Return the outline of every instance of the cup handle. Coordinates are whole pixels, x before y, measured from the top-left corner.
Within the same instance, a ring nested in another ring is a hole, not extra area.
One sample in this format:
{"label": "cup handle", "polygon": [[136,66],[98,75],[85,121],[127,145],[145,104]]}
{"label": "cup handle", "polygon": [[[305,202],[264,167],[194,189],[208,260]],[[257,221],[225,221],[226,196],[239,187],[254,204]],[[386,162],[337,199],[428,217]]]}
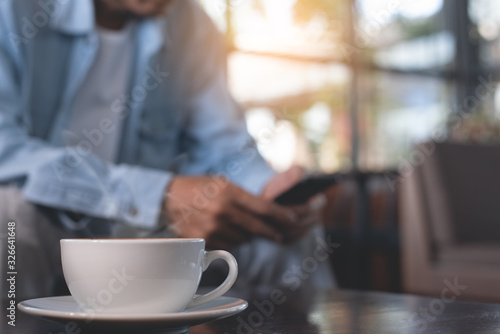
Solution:
{"label": "cup handle", "polygon": [[193,307],[205,303],[218,297],[222,295],[228,291],[232,286],[237,278],[238,272],[238,267],[237,263],[235,259],[229,252],[220,250],[211,251],[205,252],[205,256],[203,270],[205,271],[214,259],[222,259],[228,263],[229,267],[229,271],[228,275],[222,284],[215,289],[208,293],[200,296],[195,296],[187,307]]}

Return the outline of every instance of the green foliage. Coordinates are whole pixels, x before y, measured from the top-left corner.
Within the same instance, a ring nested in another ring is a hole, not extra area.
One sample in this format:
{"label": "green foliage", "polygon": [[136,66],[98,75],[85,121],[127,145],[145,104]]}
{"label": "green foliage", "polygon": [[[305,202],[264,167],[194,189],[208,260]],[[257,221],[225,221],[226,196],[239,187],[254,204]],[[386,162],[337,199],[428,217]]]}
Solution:
{"label": "green foliage", "polygon": [[436,32],[436,22],[435,22],[437,15],[432,16],[421,19],[409,20],[401,17],[397,17],[396,24],[400,26],[402,31],[404,32],[405,38],[410,40],[416,38],[430,35]]}

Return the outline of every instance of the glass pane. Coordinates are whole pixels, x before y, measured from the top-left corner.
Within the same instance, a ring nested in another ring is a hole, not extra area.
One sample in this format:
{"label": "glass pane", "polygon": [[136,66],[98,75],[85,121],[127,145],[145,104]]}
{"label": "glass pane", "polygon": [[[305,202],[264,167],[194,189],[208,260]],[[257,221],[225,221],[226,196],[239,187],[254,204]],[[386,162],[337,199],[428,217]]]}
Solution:
{"label": "glass pane", "polygon": [[356,28],[357,37],[355,43],[365,61],[372,62],[382,67],[387,67],[405,70],[432,69],[450,66],[453,62],[455,49],[453,36],[446,27],[442,12],[443,0],[422,0],[418,1],[410,0],[397,1],[389,0],[357,0],[358,18]]}
{"label": "glass pane", "polygon": [[[259,150],[265,159],[278,171],[283,171],[293,165],[302,166],[311,171],[331,172],[349,169],[351,149],[350,144],[350,129],[349,120],[346,116],[347,114],[343,108],[335,108],[334,104],[322,101],[319,97],[315,103],[295,109],[284,107],[252,108],[247,110],[246,114],[248,130],[257,141]],[[338,87],[339,94],[342,88]]]}
{"label": "glass pane", "polygon": [[345,34],[346,20],[349,1],[313,0],[275,0],[271,1],[259,0],[232,0],[231,14],[232,29],[231,33],[234,39],[234,44],[237,49],[249,52],[254,52],[295,55],[297,56],[328,59],[333,58],[339,58],[338,46],[344,38]]}
{"label": "glass pane", "polygon": [[350,79],[350,71],[346,66],[334,63],[316,63],[284,58],[238,52],[232,52],[228,59],[229,83],[233,94],[240,103],[248,106],[274,104],[278,101],[291,98],[303,99],[316,92],[325,91],[327,86],[344,84]]}
{"label": "glass pane", "polygon": [[293,164],[297,164],[313,170],[333,171],[349,167],[350,155],[350,126],[347,108],[350,71],[345,66],[333,63],[316,63],[236,52],[232,52],[229,58],[229,84],[234,96],[247,110],[247,119],[249,131],[257,141],[261,152],[275,169],[284,170]]}
{"label": "glass pane", "polygon": [[[472,104],[475,97],[475,103],[476,107],[473,113],[465,114],[460,118],[460,122],[454,121],[449,133],[450,137],[455,141],[464,142],[484,143],[488,144],[500,142],[500,84],[496,81],[489,82],[483,81],[476,92],[482,92],[467,101]],[[486,82],[490,86],[485,86]],[[464,104],[466,100],[464,98]]]}
{"label": "glass pane", "polygon": [[377,170],[396,168],[402,163],[415,143],[427,140],[442,135],[449,109],[450,86],[440,79],[415,76],[397,75],[378,72],[364,75],[360,89],[360,119],[359,126],[361,146],[360,151],[360,169]]}
{"label": "glass pane", "polygon": [[479,45],[479,57],[481,64],[485,67],[491,67],[500,65],[500,12],[498,9],[498,0],[469,0],[469,17],[472,23],[469,36],[475,43]]}
{"label": "glass pane", "polygon": [[228,38],[234,48],[228,58],[228,79],[230,88],[237,101],[245,108],[249,131],[256,140],[263,155],[276,170],[284,170],[292,164],[298,164],[314,170],[332,171],[350,167],[350,127],[348,109],[350,70],[346,66],[331,61],[340,58],[345,54],[338,51],[343,46],[349,1],[314,0],[200,0],[209,14]]}

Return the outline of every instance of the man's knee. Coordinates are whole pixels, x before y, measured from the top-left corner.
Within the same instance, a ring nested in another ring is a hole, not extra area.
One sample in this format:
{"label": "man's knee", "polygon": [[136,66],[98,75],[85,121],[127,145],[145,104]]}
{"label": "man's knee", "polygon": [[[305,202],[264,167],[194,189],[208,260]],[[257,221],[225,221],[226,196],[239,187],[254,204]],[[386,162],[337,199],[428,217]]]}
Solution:
{"label": "man's knee", "polygon": [[28,202],[24,197],[21,190],[19,188],[12,186],[2,186],[0,189],[0,215],[10,218],[16,218],[21,214],[27,215],[34,214],[36,210],[36,206],[32,203]]}
{"label": "man's knee", "polygon": [[[13,187],[0,187],[0,263],[5,269],[7,258],[9,232],[14,235],[15,253],[15,270],[18,274],[16,284],[19,288],[16,295],[25,298],[32,298],[51,294],[55,281],[60,270],[59,240],[63,235],[55,222],[47,217],[42,208],[26,200],[20,189]],[[4,274],[0,274],[1,279],[0,286],[4,292],[5,279]],[[9,230],[8,226],[13,227]]]}
{"label": "man's knee", "polygon": [[[38,236],[36,231],[40,231],[40,229],[50,229],[53,225],[45,216],[40,209],[40,207],[26,200],[19,188],[11,186],[0,187],[0,221],[1,225],[5,225],[9,222],[14,222],[16,225],[16,232],[17,236],[20,241],[36,240]],[[0,231],[0,234],[4,234],[6,231]]]}

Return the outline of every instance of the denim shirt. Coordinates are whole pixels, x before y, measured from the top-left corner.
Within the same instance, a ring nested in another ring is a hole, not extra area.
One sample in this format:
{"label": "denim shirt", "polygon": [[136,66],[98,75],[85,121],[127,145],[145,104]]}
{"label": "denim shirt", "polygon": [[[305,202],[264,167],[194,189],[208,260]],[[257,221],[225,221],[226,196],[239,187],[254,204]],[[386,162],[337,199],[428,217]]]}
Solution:
{"label": "denim shirt", "polygon": [[121,116],[123,124],[118,160],[113,164],[104,163],[92,154],[92,148],[99,144],[99,137],[114,128],[107,119],[100,120],[98,129],[90,129],[88,139],[71,148],[64,145],[64,130],[68,125],[73,100],[94,59],[98,44],[92,0],[0,0],[0,184],[17,184],[30,202],[57,209],[74,211],[93,217],[121,221],[132,226],[153,228],[157,226],[162,202],[170,181],[176,175],[220,174],[252,193],[258,193],[273,173],[256,150],[255,144],[248,134],[242,113],[228,92],[225,76],[225,55],[223,39],[207,16],[194,0],[176,1],[166,16],[139,20],[136,31],[134,63],[128,92],[109,107]]}

